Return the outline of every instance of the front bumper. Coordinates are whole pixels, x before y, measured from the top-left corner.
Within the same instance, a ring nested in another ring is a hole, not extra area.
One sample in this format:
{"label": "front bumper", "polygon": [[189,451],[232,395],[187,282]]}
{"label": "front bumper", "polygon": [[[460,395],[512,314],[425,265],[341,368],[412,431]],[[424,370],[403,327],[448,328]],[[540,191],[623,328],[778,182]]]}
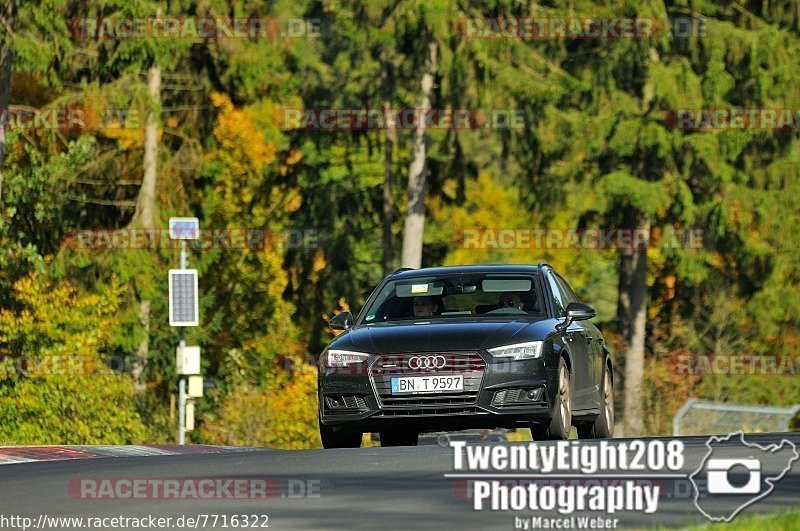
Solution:
{"label": "front bumper", "polygon": [[[517,361],[494,358],[485,351],[442,353],[449,359],[446,368],[441,370],[415,371],[406,368],[406,358],[417,355],[431,355],[440,353],[423,353],[388,355],[373,355],[365,362],[345,369],[321,368],[319,377],[320,421],[323,425],[369,432],[397,429],[414,429],[421,432],[478,428],[509,428],[547,422],[552,418],[554,401],[556,393],[558,358],[548,351],[539,359]],[[412,395],[391,395],[391,381],[392,376],[464,374],[464,392]]]}

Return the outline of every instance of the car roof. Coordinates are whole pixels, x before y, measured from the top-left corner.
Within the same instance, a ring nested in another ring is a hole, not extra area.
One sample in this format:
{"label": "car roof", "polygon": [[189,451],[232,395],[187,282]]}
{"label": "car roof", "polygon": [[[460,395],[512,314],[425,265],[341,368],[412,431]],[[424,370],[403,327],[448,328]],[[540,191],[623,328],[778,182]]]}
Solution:
{"label": "car roof", "polygon": [[457,274],[505,273],[523,273],[527,274],[539,272],[542,266],[546,266],[546,264],[532,265],[508,264],[492,264],[490,265],[468,265],[446,266],[416,269],[401,269],[390,275],[393,280],[396,279],[415,278],[425,276],[431,276]]}

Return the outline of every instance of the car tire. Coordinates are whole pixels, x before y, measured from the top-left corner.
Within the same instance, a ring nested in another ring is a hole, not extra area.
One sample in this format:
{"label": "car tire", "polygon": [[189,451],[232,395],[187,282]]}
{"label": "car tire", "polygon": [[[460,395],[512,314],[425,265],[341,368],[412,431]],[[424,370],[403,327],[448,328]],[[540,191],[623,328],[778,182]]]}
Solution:
{"label": "car tire", "polygon": [[362,434],[363,433],[344,429],[335,430],[332,428],[320,424],[320,435],[323,448],[327,449],[340,448],[358,448],[361,446]]}
{"label": "car tire", "polygon": [[572,416],[572,381],[570,373],[564,358],[560,358],[558,372],[558,383],[553,416],[549,424],[543,425],[532,425],[531,430],[532,436],[534,440],[564,440],[568,439],[571,428]]}
{"label": "car tire", "polygon": [[601,439],[613,437],[614,419],[613,384],[613,378],[610,367],[607,364],[604,372],[603,391],[603,409],[593,423],[581,425],[577,428],[579,439]]}
{"label": "car tire", "polygon": [[380,441],[382,447],[403,446],[417,446],[419,436],[417,432],[413,431],[388,431],[386,432],[380,432]]}

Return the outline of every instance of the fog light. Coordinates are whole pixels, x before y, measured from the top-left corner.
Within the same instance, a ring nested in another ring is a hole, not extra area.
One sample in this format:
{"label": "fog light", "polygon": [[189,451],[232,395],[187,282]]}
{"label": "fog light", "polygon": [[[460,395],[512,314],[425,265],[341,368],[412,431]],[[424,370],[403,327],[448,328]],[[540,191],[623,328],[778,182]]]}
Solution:
{"label": "fog light", "polygon": [[496,393],[493,400],[493,404],[497,406],[505,406],[524,405],[531,402],[535,402],[540,400],[542,396],[542,388],[528,389],[523,389],[518,388],[514,389],[509,389],[500,391]]}
{"label": "fog light", "polygon": [[335,412],[345,412],[349,410],[356,410],[363,411],[368,409],[364,397],[347,395],[336,395],[332,396],[328,396],[324,398],[326,406],[329,410],[333,410]]}
{"label": "fog light", "polygon": [[343,402],[342,397],[325,397],[328,407],[333,408],[338,408],[342,406]]}

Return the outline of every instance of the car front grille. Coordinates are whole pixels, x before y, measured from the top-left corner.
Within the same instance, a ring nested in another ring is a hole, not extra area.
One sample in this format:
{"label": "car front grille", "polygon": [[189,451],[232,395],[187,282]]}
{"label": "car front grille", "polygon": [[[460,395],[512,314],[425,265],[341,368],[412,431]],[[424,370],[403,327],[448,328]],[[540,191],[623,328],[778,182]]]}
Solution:
{"label": "car front grille", "polygon": [[422,416],[445,415],[449,416],[458,415],[463,415],[490,414],[486,411],[474,406],[467,406],[463,407],[453,407],[417,408],[394,408],[381,410],[376,416],[379,417],[413,417]]}
{"label": "car front grille", "polygon": [[[478,353],[474,352],[449,352],[439,353],[435,352],[381,355],[376,358],[370,366],[370,376],[374,384],[382,408],[414,408],[412,413],[398,413],[418,415],[447,413],[435,413],[434,410],[461,409],[476,402],[485,370],[485,363]],[[391,395],[391,380],[392,376],[433,375],[448,375],[450,374],[462,374],[464,378],[464,392],[458,392],[408,395]],[[444,364],[436,368],[409,368],[409,360],[416,356],[438,356],[444,359]]]}

